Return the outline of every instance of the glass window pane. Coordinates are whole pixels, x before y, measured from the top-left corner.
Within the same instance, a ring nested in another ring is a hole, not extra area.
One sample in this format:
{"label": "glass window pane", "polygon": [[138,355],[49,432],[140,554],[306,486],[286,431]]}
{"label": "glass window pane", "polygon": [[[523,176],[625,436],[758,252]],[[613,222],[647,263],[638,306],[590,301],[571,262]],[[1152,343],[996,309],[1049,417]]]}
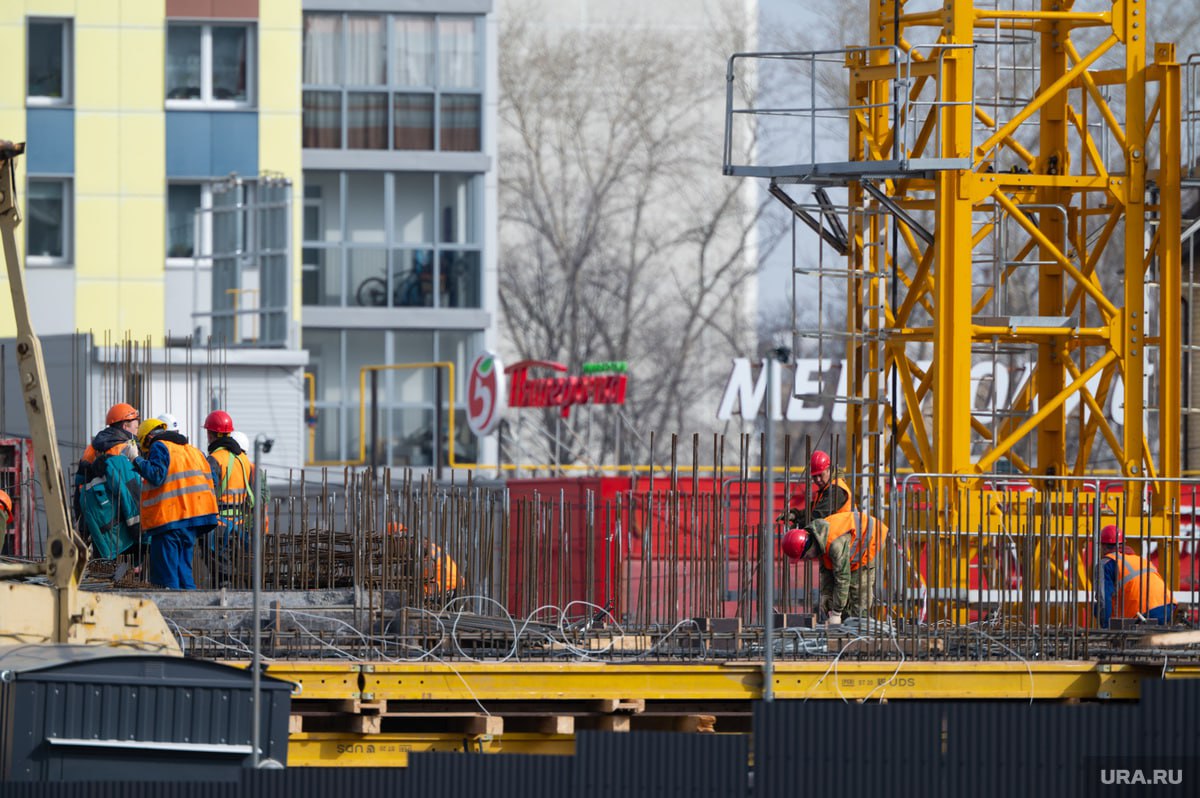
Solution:
{"label": "glass window pane", "polygon": [[[402,363],[430,362],[434,360],[434,334],[430,331],[397,331],[393,334],[394,362]],[[432,402],[433,383],[431,373],[427,370],[401,370],[397,374],[408,375],[398,386],[396,400],[406,402]]]}
{"label": "glass window pane", "polygon": [[348,262],[348,283],[352,292],[353,304],[364,307],[387,307],[389,299],[386,264],[387,254],[386,250],[353,248],[346,251]]}
{"label": "glass window pane", "polygon": [[432,94],[397,94],[394,98],[394,148],[404,150],[433,150],[433,109],[434,99]]}
{"label": "glass window pane", "polygon": [[201,185],[169,185],[168,189],[167,202],[167,258],[191,258],[194,254],[195,211],[201,205]]}
{"label": "glass window pane", "polygon": [[64,98],[64,23],[44,22],[30,22],[28,27],[27,66],[27,95],[33,97]]}
{"label": "glass window pane", "polygon": [[308,371],[315,375],[317,402],[338,402],[342,400],[341,390],[343,381],[342,375],[341,334],[339,330],[333,330],[317,328],[304,328],[302,335],[302,345],[309,353],[309,362]]}
{"label": "glass window pane", "polygon": [[425,173],[396,173],[394,177],[394,209],[393,232],[394,240],[398,243],[430,243],[434,242],[433,225],[433,175]]}
{"label": "glass window pane", "polygon": [[433,253],[429,250],[398,250],[393,253],[393,284],[394,288],[393,305],[408,307],[430,307],[434,305],[433,274]]}
{"label": "glass window pane", "polygon": [[[476,463],[478,459],[478,450],[479,440],[471,430],[468,424],[465,409],[457,409],[454,415],[455,426],[454,433],[454,459],[456,463]],[[450,453],[447,447],[443,455],[445,464],[450,462]],[[448,434],[442,437],[448,439]]]}
{"label": "glass window pane", "polygon": [[347,189],[347,212],[346,229],[348,241],[384,244],[385,238],[384,174],[377,172],[349,172],[348,176]]}
{"label": "glass window pane", "polygon": [[169,25],[166,58],[166,99],[201,99],[201,27],[197,25]]}
{"label": "glass window pane", "polygon": [[212,99],[217,100],[246,101],[248,97],[248,77],[249,65],[248,61],[249,31],[244,27],[217,26],[212,29]]}
{"label": "glass window pane", "polygon": [[476,181],[471,175],[451,174],[442,174],[439,181],[440,223],[440,241],[444,243],[477,243],[476,225]]}
{"label": "glass window pane", "polygon": [[481,113],[479,95],[441,95],[441,115],[440,146],[442,150],[461,151],[476,151],[481,148],[480,137]]}
{"label": "glass window pane", "polygon": [[433,464],[433,409],[414,409],[396,410],[392,412],[392,430],[393,442],[390,453],[392,463],[397,466],[429,466]]}
{"label": "glass window pane", "polygon": [[441,281],[443,292],[439,299],[439,305],[444,307],[481,308],[480,293],[480,252],[469,252],[443,251],[440,257]]}
{"label": "glass window pane", "polygon": [[388,149],[387,125],[387,95],[383,93],[356,93],[347,94],[347,147],[357,149]]}
{"label": "glass window pane", "polygon": [[[345,375],[347,400],[357,406],[359,402],[360,388],[361,370],[364,366],[381,365],[386,362],[385,348],[386,332],[377,330],[362,331],[348,330],[346,334],[346,344],[347,362]],[[365,379],[369,414],[370,380],[369,371]],[[379,385],[383,385],[382,374]]]}
{"label": "glass window pane", "polygon": [[327,306],[342,306],[342,251],[337,249],[317,248],[304,248],[303,253],[302,276],[302,301],[304,305]]}
{"label": "glass window pane", "polygon": [[400,86],[433,86],[434,36],[433,19],[429,17],[397,16],[394,20],[395,57],[392,67],[392,84]]}
{"label": "glass window pane", "polygon": [[61,181],[44,181],[31,179],[28,184],[27,208],[25,222],[27,229],[27,256],[61,258],[65,258],[65,217],[66,193],[65,184]]}
{"label": "glass window pane", "polygon": [[444,18],[439,20],[438,41],[439,67],[439,84],[441,88],[478,88],[478,80],[476,23],[474,18],[464,17],[462,18]]}
{"label": "glass window pane", "polygon": [[302,136],[303,148],[341,148],[341,104],[342,96],[340,92],[303,91],[303,131]]}
{"label": "glass window pane", "polygon": [[355,86],[382,85],[386,84],[386,39],[383,18],[378,16],[366,16],[352,14],[346,20],[346,37],[348,58],[346,84]]}
{"label": "glass window pane", "polygon": [[303,84],[334,86],[342,84],[341,31],[341,16],[336,14],[304,14],[303,70]]}
{"label": "glass window pane", "polygon": [[317,422],[316,427],[314,460],[321,462],[336,462],[345,459],[340,449],[343,439],[340,428],[340,421],[342,413],[339,408],[326,408],[317,408]]}
{"label": "glass window pane", "polygon": [[[304,240],[311,241],[338,242],[342,240],[340,201],[340,176],[338,172],[305,171],[304,175],[306,216],[305,221]],[[314,212],[314,234],[310,236],[309,219],[309,210]]]}

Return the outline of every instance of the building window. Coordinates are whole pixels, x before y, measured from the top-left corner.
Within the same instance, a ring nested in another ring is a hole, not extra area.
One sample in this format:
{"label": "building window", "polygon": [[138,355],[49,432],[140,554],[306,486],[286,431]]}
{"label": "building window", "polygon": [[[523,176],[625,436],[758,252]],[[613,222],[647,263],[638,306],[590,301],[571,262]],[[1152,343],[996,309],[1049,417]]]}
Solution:
{"label": "building window", "polygon": [[481,150],[482,99],[481,56],[482,29],[479,17],[346,14],[313,14],[304,17],[303,114],[303,146],[307,148],[473,151]]}
{"label": "building window", "polygon": [[478,174],[440,173],[324,172],[305,172],[303,279],[303,304],[348,307],[407,307],[480,308],[482,303],[481,279],[482,269],[479,228],[482,179]]}
{"label": "building window", "polygon": [[39,105],[68,104],[71,97],[71,23],[66,20],[45,20],[31,19],[28,23],[27,60],[27,97],[29,104]]}
{"label": "building window", "polygon": [[167,223],[166,240],[167,248],[166,257],[170,259],[177,258],[189,259],[195,257],[196,251],[197,223],[202,226],[200,233],[202,243],[208,235],[208,219],[203,215],[197,220],[196,212],[200,207],[211,208],[211,187],[197,183],[173,183],[168,186],[167,197]]}
{"label": "building window", "polygon": [[71,255],[71,193],[69,180],[58,178],[39,178],[29,177],[25,217],[27,262],[32,265],[60,265],[69,262]]}
{"label": "building window", "polygon": [[[435,464],[435,448],[440,444],[443,462],[449,461],[450,392],[445,373],[432,367],[374,370],[376,390],[372,392],[369,366],[440,361],[455,362],[454,408],[463,408],[468,365],[481,347],[480,333],[469,331],[384,331],[305,328],[302,342],[309,355],[309,371],[315,377],[317,413],[314,460],[320,463],[358,463],[363,454],[367,460],[397,466],[429,467]],[[457,410],[454,419],[456,462],[476,462],[478,442],[467,427],[464,410]],[[440,420],[438,412],[438,378],[442,379]],[[360,394],[360,381],[366,383],[367,395]],[[366,438],[359,438],[361,412],[361,426]],[[379,403],[372,408],[372,397]]]}
{"label": "building window", "polygon": [[166,63],[166,98],[168,107],[245,107],[252,104],[255,71],[254,54],[254,30],[252,26],[239,24],[200,24],[172,22],[168,25]]}

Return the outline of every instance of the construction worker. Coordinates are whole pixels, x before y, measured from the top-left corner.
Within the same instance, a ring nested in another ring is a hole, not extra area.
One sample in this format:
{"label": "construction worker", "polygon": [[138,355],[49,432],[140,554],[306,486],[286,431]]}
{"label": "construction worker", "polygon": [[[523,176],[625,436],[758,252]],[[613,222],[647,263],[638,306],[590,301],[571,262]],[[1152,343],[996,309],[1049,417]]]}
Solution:
{"label": "construction worker", "polygon": [[8,531],[13,522],[14,508],[13,502],[9,494],[5,490],[0,490],[0,510],[3,514],[4,520],[4,526],[0,530],[0,552],[5,551],[5,547]]}
{"label": "construction worker", "polygon": [[1124,544],[1125,538],[1123,530],[1111,523],[1101,530],[1101,550],[1104,561],[1104,599],[1099,613],[1101,627],[1109,628],[1111,618],[1142,618],[1163,625],[1170,624],[1175,607],[1172,593],[1150,561],[1134,555]]}
{"label": "construction worker", "polygon": [[804,527],[816,520],[823,519],[833,514],[853,511],[854,507],[851,491],[845,481],[833,472],[830,456],[824,450],[816,450],[811,454],[808,470],[815,494],[808,502],[809,496],[803,493],[793,495],[789,503],[789,510],[777,520],[786,520],[794,527]]}
{"label": "construction worker", "polygon": [[254,491],[255,477],[254,468],[243,446],[234,436],[234,425],[231,416],[224,410],[214,410],[206,418],[203,426],[206,431],[208,456],[217,466],[216,478],[219,515],[219,528],[213,536],[209,554],[215,586],[230,586],[238,562],[243,560],[251,545],[253,530],[255,495]]}
{"label": "construction worker", "polygon": [[873,516],[857,511],[836,513],[814,521],[808,527],[791,529],[783,538],[783,551],[791,559],[820,559],[820,592],[821,608],[827,615],[829,626],[841,624],[843,617],[866,617],[874,603],[874,584],[877,560],[889,529]]}
{"label": "construction worker", "polygon": [[141,517],[143,534],[150,538],[150,563],[149,578],[152,583],[168,589],[195,589],[192,568],[192,556],[196,538],[213,530],[219,524],[215,488],[217,475],[205,455],[190,444],[182,433],[167,430],[164,421],[149,418],[138,427],[137,440],[141,455],[132,458],[135,471],[145,480],[141,496]]}
{"label": "construction worker", "polygon": [[[106,427],[99,431],[81,456],[74,480],[72,496],[72,505],[75,520],[80,520],[82,510],[80,500],[83,489],[96,478],[104,476],[103,458],[123,454],[136,456],[137,450],[134,440],[140,417],[137,409],[127,403],[117,403],[108,410],[105,420]],[[84,525],[80,523],[81,531],[87,531]]]}
{"label": "construction worker", "polygon": [[423,582],[425,596],[436,601],[448,601],[455,598],[458,591],[464,587],[465,583],[454,560],[432,541],[428,541],[423,556]]}

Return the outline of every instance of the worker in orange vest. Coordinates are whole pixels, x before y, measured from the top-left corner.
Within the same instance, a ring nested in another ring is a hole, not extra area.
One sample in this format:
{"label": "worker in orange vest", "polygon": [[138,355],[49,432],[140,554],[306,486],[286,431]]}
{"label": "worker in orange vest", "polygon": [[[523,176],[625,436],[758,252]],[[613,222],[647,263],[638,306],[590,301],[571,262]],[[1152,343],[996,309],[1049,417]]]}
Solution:
{"label": "worker in orange vest", "polygon": [[[103,475],[103,470],[97,464],[105,457],[124,454],[136,455],[137,449],[134,439],[138,428],[140,416],[138,410],[128,403],[116,403],[107,411],[105,422],[106,426],[96,434],[81,456],[73,483],[72,504],[75,519],[79,519],[82,512],[80,499],[84,487],[95,478]],[[80,528],[85,529],[81,522]]]}
{"label": "worker in orange vest", "polygon": [[0,551],[4,551],[8,529],[12,524],[14,511],[13,506],[13,502],[10,496],[6,491],[0,489],[0,510],[3,514],[4,519],[4,526],[0,530]]}
{"label": "worker in orange vest", "polygon": [[1134,555],[1124,545],[1124,531],[1111,523],[1101,530],[1101,549],[1104,562],[1104,598],[1100,611],[1100,626],[1109,628],[1111,618],[1135,618],[1139,616],[1162,625],[1170,624],[1175,607],[1172,593],[1149,560]]}
{"label": "worker in orange vest", "polygon": [[149,418],[138,428],[137,439],[142,455],[132,458],[134,470],[145,480],[141,495],[141,532],[150,538],[150,563],[149,576],[152,583],[168,589],[196,589],[191,566],[196,538],[212,531],[219,524],[215,487],[218,477],[208,458],[179,432],[167,430],[164,421]]}
{"label": "worker in orange vest", "polygon": [[851,512],[854,508],[852,494],[846,482],[833,472],[831,458],[824,450],[816,450],[811,455],[808,470],[815,495],[810,497],[804,493],[795,494],[791,497],[787,513],[776,520],[786,520],[794,527],[804,527],[816,520],[823,519],[836,513]]}
{"label": "worker in orange vest", "polygon": [[782,545],[784,553],[791,559],[820,559],[820,607],[827,615],[827,625],[839,625],[844,617],[865,617],[874,603],[874,586],[877,561],[889,529],[873,516],[857,511],[836,513],[812,522],[809,526],[790,530],[784,537]]}
{"label": "worker in orange vest", "polygon": [[426,597],[439,601],[448,601],[456,597],[458,591],[464,587],[465,583],[454,560],[432,541],[428,540],[423,557],[423,584]]}
{"label": "worker in orange vest", "polygon": [[206,431],[209,460],[217,463],[216,488],[219,512],[219,526],[212,538],[208,554],[212,571],[214,587],[231,586],[239,563],[247,557],[252,547],[253,538],[256,476],[254,466],[245,447],[236,439],[233,420],[225,410],[214,410],[206,418],[203,426]]}

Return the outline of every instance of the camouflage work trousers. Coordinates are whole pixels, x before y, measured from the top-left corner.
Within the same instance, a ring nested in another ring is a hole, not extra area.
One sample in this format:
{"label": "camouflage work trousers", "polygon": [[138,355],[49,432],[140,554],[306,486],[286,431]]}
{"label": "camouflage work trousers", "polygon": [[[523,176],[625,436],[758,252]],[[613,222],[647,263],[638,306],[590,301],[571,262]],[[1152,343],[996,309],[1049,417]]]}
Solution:
{"label": "camouflage work trousers", "polygon": [[[850,582],[847,602],[842,612],[844,617],[866,617],[874,605],[875,596],[874,592],[876,564],[873,560],[871,563],[851,572],[849,576]],[[833,572],[823,567],[820,570],[820,606],[824,613],[828,614],[833,606],[837,591],[836,581]]]}

